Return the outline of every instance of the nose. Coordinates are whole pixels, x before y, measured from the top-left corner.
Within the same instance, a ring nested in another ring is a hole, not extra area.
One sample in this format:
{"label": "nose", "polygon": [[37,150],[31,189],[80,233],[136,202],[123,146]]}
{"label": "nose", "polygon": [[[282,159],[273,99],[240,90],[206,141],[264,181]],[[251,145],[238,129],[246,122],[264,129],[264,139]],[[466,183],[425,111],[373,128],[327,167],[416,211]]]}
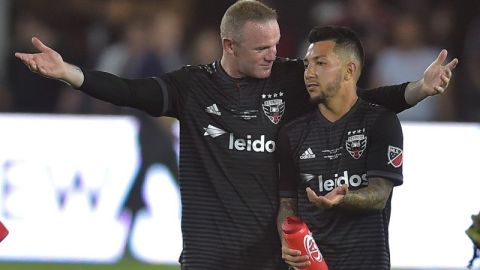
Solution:
{"label": "nose", "polygon": [[310,78],[314,77],[315,73],[314,68],[313,69],[312,65],[307,65],[305,68],[304,74],[305,78]]}
{"label": "nose", "polygon": [[266,55],[265,59],[268,61],[274,61],[276,59],[276,55],[277,51],[276,46],[272,46],[274,47],[269,48]]}

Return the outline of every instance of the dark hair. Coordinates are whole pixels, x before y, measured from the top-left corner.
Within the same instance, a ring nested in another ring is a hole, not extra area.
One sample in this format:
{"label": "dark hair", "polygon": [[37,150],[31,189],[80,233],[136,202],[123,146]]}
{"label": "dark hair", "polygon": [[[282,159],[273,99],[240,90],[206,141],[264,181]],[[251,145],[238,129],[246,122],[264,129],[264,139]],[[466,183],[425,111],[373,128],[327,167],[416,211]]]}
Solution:
{"label": "dark hair", "polygon": [[352,53],[359,60],[360,64],[360,68],[363,68],[365,57],[364,49],[362,43],[358,37],[353,30],[347,27],[339,26],[317,26],[312,29],[309,34],[308,39],[310,43],[313,43],[321,41],[326,41],[330,40],[336,42],[335,49],[341,48]]}

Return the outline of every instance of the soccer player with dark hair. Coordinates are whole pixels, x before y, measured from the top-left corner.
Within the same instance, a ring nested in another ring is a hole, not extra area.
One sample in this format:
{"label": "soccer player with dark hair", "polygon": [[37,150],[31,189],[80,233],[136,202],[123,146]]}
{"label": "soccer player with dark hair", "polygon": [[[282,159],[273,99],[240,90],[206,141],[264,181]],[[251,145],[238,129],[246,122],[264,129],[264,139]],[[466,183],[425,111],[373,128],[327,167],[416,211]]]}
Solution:
{"label": "soccer player with dark hair", "polygon": [[[400,123],[395,113],[381,106],[370,103],[358,97],[356,85],[361,74],[364,58],[363,46],[354,32],[348,28],[336,26],[315,27],[309,34],[310,45],[304,60],[305,71],[304,78],[311,102],[317,105],[317,109],[283,126],[279,133],[278,144],[278,153],[280,161],[280,206],[278,218],[278,227],[282,224],[287,215],[298,215],[307,223],[328,265],[330,270],[390,269],[388,228],[393,187],[402,184],[403,135]],[[306,258],[285,245],[282,249],[285,261],[295,268],[308,265]]]}
{"label": "soccer player with dark hair", "polygon": [[[278,58],[276,47],[280,39],[280,31],[275,10],[257,1],[243,0],[235,3],[226,10],[220,26],[223,49],[222,59],[207,65],[189,66],[151,78],[129,80],[98,71],[86,71],[64,61],[60,55],[34,37],[32,41],[40,53],[30,54],[20,53],[16,54],[31,70],[44,76],[64,81],[83,92],[96,98],[121,106],[129,106],[145,111],[153,116],[170,116],[180,120],[180,147],[179,178],[182,203],[182,221],[183,249],[180,261],[182,269],[193,270],[260,269],[265,270],[286,268],[281,258],[280,242],[276,230],[276,217],[278,209],[278,166],[274,155],[278,129],[284,122],[294,119],[312,109],[303,81],[303,64],[302,60]],[[445,50],[426,71],[423,78],[416,82],[359,92],[368,101],[383,104],[398,113],[426,97],[443,92],[448,85],[455,62],[443,65],[446,55]]]}

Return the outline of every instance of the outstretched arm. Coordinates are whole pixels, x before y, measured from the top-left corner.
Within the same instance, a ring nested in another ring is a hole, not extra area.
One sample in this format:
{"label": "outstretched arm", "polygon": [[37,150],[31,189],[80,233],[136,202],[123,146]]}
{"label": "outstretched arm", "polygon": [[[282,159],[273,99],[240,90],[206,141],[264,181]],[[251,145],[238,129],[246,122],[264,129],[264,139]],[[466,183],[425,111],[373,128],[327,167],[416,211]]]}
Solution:
{"label": "outstretched arm", "polygon": [[444,48],[439,54],[437,58],[429,65],[425,71],[423,76],[420,80],[413,82],[409,83],[405,91],[405,99],[408,104],[413,106],[427,97],[432,96],[443,93],[448,86],[452,76],[452,72],[458,64],[458,59],[456,58],[451,61],[447,64],[443,64],[447,58],[448,52]]}
{"label": "outstretched arm", "polygon": [[369,184],[367,187],[354,191],[350,191],[346,193],[346,194],[337,206],[350,209],[367,210],[380,210],[384,208],[388,200],[393,189],[393,183],[386,179],[378,177],[369,178]]}
{"label": "outstretched arm", "polygon": [[165,115],[168,106],[166,96],[160,87],[160,82],[152,78],[136,79],[131,80],[119,77],[109,73],[97,71],[83,71],[79,68],[64,61],[59,53],[43,44],[39,39],[34,37],[32,42],[39,52],[34,54],[20,53],[15,53],[15,56],[21,60],[31,71],[43,76],[54,79],[63,81],[93,97],[120,106],[126,106],[136,108],[155,116]]}
{"label": "outstretched arm", "polygon": [[324,208],[341,207],[350,209],[367,210],[379,210],[384,208],[389,198],[393,188],[393,183],[389,180],[377,177],[369,178],[369,184],[367,187],[353,191],[349,191],[347,186],[345,185],[340,186],[331,191],[324,196],[318,196],[314,191],[309,188],[306,190],[309,201],[316,206],[320,208]]}
{"label": "outstretched arm", "polygon": [[15,53],[15,56],[21,60],[31,71],[46,77],[63,81],[76,88],[80,87],[84,80],[84,75],[80,68],[68,63],[64,62],[61,55],[59,53],[43,44],[38,38],[34,37],[32,39],[32,43],[39,52],[31,54],[27,53]]}
{"label": "outstretched arm", "polygon": [[446,50],[442,50],[438,56],[425,71],[423,76],[420,80],[413,82],[405,83],[398,85],[380,87],[369,90],[358,89],[357,94],[366,101],[382,105],[397,113],[401,112],[415,105],[419,102],[427,97],[443,93],[448,86],[452,76],[452,72],[458,63],[458,59],[454,59],[446,65],[443,64],[446,59],[448,54]]}

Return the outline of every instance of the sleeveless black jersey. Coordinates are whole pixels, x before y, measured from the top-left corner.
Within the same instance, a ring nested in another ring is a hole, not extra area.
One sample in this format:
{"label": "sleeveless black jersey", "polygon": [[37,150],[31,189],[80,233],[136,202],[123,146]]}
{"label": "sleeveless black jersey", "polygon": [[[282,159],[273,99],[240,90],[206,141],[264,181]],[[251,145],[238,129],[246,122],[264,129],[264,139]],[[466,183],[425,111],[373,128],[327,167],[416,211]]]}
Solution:
{"label": "sleeveless black jersey", "polygon": [[318,208],[308,201],[305,188],[310,187],[319,195],[324,195],[339,185],[348,184],[350,190],[357,190],[368,186],[370,177],[381,177],[392,181],[395,186],[402,184],[403,137],[400,123],[396,115],[382,107],[367,103],[360,98],[349,112],[333,124],[324,118],[320,112],[316,110],[297,120],[284,126],[279,134],[280,178],[280,196],[298,198],[298,211],[300,216],[309,226],[330,270],[363,269],[390,269],[390,260],[388,238],[388,228],[390,216],[391,195],[384,210],[350,210],[338,207],[327,209]]}
{"label": "sleeveless black jersey", "polygon": [[[184,270],[223,269],[256,269],[269,270],[286,268],[281,258],[281,247],[276,226],[276,218],[278,207],[278,167],[274,154],[279,126],[305,114],[313,108],[309,103],[303,80],[303,61],[276,58],[271,75],[268,79],[256,79],[252,78],[234,79],[228,76],[217,61],[208,65],[188,66],[152,79],[127,80],[104,73],[93,71],[85,72],[85,82],[80,89],[90,95],[117,105],[135,107],[155,116],[169,116],[177,118],[180,123],[180,145],[179,178],[182,203],[182,221],[183,251],[180,261]],[[402,111],[408,107],[404,99],[405,84],[361,93],[373,101],[387,103],[394,110]]]}

